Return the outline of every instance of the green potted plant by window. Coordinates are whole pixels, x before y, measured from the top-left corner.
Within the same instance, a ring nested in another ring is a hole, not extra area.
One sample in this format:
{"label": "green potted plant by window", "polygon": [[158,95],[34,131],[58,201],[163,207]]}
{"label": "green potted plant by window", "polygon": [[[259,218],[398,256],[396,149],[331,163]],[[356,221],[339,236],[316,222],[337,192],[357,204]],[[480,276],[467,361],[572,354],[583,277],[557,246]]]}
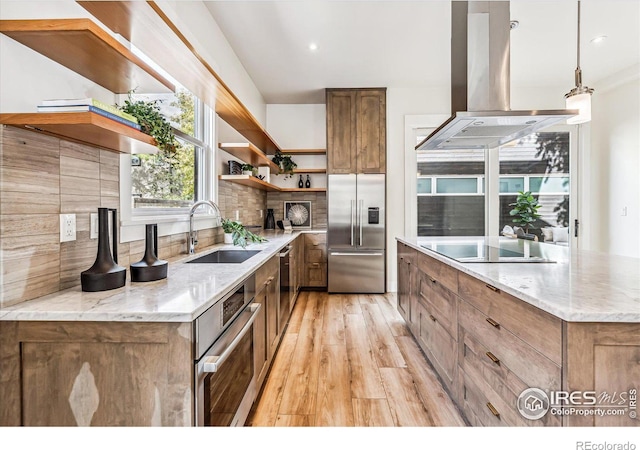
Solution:
{"label": "green potted plant by window", "polygon": [[289,178],[293,176],[294,170],[297,166],[297,165],[292,159],[290,155],[285,155],[279,151],[276,151],[276,154],[272,157],[272,161],[280,168],[280,174],[286,174],[285,179]]}
{"label": "green potted plant by window", "polygon": [[136,117],[141,127],[141,131],[151,136],[155,139],[158,148],[162,151],[168,154],[174,153],[178,144],[171,125],[162,114],[158,105],[161,100],[142,100],[133,98],[134,90],[128,92],[128,99],[124,100],[124,105],[116,105],[119,109]]}
{"label": "green potted plant by window", "polygon": [[256,235],[248,230],[239,222],[228,219],[222,219],[222,225],[225,236],[225,243],[232,243],[235,245],[239,245],[243,248],[246,248],[247,244],[252,242],[256,243],[267,242],[266,238]]}
{"label": "green potted plant by window", "polygon": [[541,206],[536,198],[535,198],[530,191],[525,192],[519,191],[515,203],[511,203],[508,205],[513,207],[508,214],[513,217],[512,221],[516,224],[520,225],[525,229],[525,233],[529,234],[529,228],[535,228],[534,223],[537,219],[541,217],[538,213],[538,210]]}

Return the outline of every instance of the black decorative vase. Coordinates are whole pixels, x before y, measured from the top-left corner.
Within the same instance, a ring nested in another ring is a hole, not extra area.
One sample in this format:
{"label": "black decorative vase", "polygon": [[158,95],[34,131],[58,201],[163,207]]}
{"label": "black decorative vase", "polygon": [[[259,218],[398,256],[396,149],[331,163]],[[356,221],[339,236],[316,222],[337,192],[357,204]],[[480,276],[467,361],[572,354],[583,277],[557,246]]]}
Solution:
{"label": "black decorative vase", "polygon": [[274,209],[267,209],[267,213],[265,223],[265,229],[275,229]]}
{"label": "black decorative vase", "polygon": [[311,175],[307,175],[305,186],[306,188],[310,188],[311,187],[310,176]]}
{"label": "black decorative vase", "polygon": [[302,177],[302,173],[299,177],[298,186],[299,188],[303,188],[304,186],[304,182]]}
{"label": "black decorative vase", "polygon": [[130,268],[131,272],[131,282],[145,282],[163,279],[167,277],[168,261],[158,259],[157,255],[158,251],[158,247],[157,224],[146,224],[146,244],[144,257],[138,262],[131,264]]}
{"label": "black decorative vase", "polygon": [[[98,243],[98,251],[96,259],[92,267],[81,273],[81,279],[82,291],[92,292],[109,290],[118,288],[124,286],[126,281],[126,268],[122,267],[117,264],[117,247],[118,243],[117,232],[118,226],[117,213],[117,209],[102,208],[98,208],[98,220],[99,224]],[[109,248],[109,212],[113,213],[112,218],[113,246],[113,256]]]}

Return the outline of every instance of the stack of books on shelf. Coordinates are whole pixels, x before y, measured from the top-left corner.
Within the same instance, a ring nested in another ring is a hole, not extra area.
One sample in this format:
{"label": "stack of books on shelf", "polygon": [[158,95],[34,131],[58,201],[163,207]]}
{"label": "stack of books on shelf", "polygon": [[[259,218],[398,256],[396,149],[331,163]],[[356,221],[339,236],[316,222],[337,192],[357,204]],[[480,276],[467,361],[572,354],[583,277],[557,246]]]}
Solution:
{"label": "stack of books on shelf", "polygon": [[120,110],[116,107],[92,98],[85,98],[83,99],[64,99],[44,100],[41,105],[37,106],[37,111],[49,113],[66,112],[92,112],[116,121],[123,124],[141,131],[141,128],[136,117]]}

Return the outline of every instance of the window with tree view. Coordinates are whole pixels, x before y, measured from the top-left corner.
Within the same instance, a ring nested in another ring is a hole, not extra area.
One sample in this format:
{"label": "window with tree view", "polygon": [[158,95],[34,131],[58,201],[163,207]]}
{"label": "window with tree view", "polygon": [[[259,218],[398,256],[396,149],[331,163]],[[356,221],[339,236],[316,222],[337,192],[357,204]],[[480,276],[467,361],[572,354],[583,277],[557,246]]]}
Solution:
{"label": "window with tree view", "polygon": [[199,174],[198,161],[202,156],[204,148],[198,119],[200,106],[196,97],[185,89],[178,89],[175,94],[151,95],[132,95],[133,100],[142,100],[155,102],[163,116],[172,124],[177,142],[174,150],[162,150],[155,154],[141,154],[132,156],[131,172],[132,200],[134,210],[168,208],[187,208],[197,199]]}

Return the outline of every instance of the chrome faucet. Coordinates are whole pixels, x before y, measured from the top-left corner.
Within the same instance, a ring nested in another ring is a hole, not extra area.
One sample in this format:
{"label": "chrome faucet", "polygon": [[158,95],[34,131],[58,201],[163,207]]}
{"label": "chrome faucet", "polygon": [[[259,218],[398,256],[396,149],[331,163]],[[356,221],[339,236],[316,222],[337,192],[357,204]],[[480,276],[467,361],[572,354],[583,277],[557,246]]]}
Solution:
{"label": "chrome faucet", "polygon": [[222,216],[218,206],[213,201],[207,200],[202,200],[194,203],[191,208],[189,214],[189,224],[188,247],[188,254],[195,254],[195,246],[197,243],[197,232],[194,228],[194,215],[195,211],[199,206],[203,205],[207,205],[217,213],[218,217],[222,220]]}

